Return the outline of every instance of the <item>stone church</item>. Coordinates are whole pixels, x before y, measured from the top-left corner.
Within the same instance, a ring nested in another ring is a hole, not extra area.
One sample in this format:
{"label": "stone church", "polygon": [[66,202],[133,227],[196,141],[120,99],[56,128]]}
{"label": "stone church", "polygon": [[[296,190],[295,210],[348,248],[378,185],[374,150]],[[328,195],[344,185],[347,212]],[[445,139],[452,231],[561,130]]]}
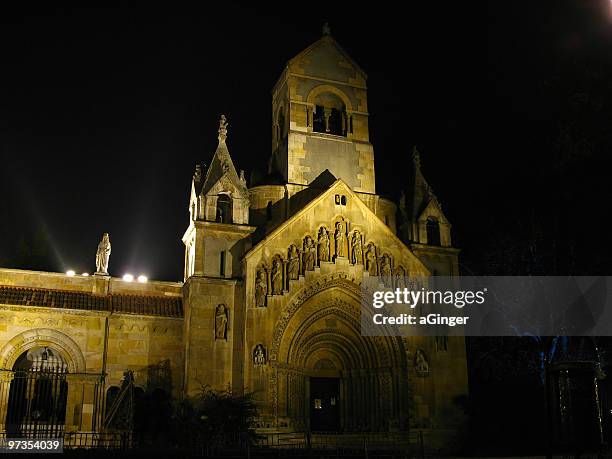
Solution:
{"label": "stone church", "polygon": [[450,225],[422,173],[417,150],[413,152],[414,171],[406,177],[406,191],[398,205],[377,194],[373,144],[369,140],[366,74],[328,33],[289,61],[272,90],[272,146],[267,175],[248,182],[231,158],[231,122],[222,116],[218,131],[218,146],[206,171],[196,166],[191,187],[184,241],[185,251],[183,282],[128,282],[103,272],[87,276],[0,268],[0,431],[26,435],[34,425],[51,433],[92,432],[109,428],[110,408],[129,375],[137,392],[177,398],[198,393],[203,387],[253,393],[259,406],[258,427],[263,431],[403,431],[415,426],[450,435],[466,422],[456,400],[467,394],[466,350],[462,337],[363,337],[360,332],[361,283],[368,277],[384,276],[399,286],[413,276],[458,275],[458,250],[452,247]]}

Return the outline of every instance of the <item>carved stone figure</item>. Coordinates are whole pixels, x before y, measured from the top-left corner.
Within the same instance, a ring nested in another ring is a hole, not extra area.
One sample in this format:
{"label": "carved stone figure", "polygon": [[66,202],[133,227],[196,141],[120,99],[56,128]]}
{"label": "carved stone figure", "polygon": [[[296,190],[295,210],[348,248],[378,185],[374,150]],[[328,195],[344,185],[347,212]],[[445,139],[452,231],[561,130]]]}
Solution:
{"label": "carved stone figure", "polygon": [[338,257],[346,257],[346,238],[344,226],[342,222],[337,222],[336,227],[335,235],[336,255]]}
{"label": "carved stone figure", "polygon": [[401,266],[399,266],[395,271],[395,287],[401,289],[407,288],[408,286],[406,280],[406,274],[405,269]]}
{"label": "carved stone figure", "polygon": [[328,262],[330,257],[329,238],[327,228],[321,227],[319,231],[318,240],[318,256],[319,262],[323,261]]}
{"label": "carved stone figure", "polygon": [[254,365],[258,366],[265,365],[266,363],[266,351],[263,345],[262,344],[258,344],[255,348],[253,354],[253,361]]}
{"label": "carved stone figure", "polygon": [[262,269],[257,272],[255,292],[256,307],[265,307],[266,305],[267,285],[266,272]]}
{"label": "carved stone figure", "polygon": [[223,141],[226,139],[227,135],[227,129],[229,125],[225,116],[226,115],[221,115],[219,123],[219,128],[218,132],[219,136],[219,139]]}
{"label": "carved stone figure", "polygon": [[417,374],[424,374],[429,373],[429,364],[427,359],[423,350],[417,348],[415,355],[415,370]]}
{"label": "carved stone figure", "polygon": [[288,258],[287,275],[290,280],[295,280],[299,279],[299,254],[296,245],[291,245],[288,252]]}
{"label": "carved stone figure", "polygon": [[108,275],[108,271],[109,259],[111,251],[111,245],[108,233],[104,233],[102,239],[99,244],[97,249],[96,258],[96,274],[104,275]]}
{"label": "carved stone figure", "polygon": [[316,250],[314,242],[311,236],[306,236],[304,240],[303,255],[303,261],[304,271],[310,271],[314,270],[315,264],[315,256]]}
{"label": "carved stone figure", "polygon": [[362,264],[363,255],[363,251],[361,235],[358,231],[354,231],[352,239],[351,260],[353,264]]}
{"label": "carved stone figure", "polygon": [[273,263],[271,274],[271,286],[273,295],[282,295],[283,291],[283,266],[282,261],[278,258],[276,258]]}
{"label": "carved stone figure", "polygon": [[380,275],[382,279],[383,284],[387,287],[391,287],[391,260],[389,254],[384,254],[381,259],[380,266]]}
{"label": "carved stone figure", "polygon": [[219,304],[216,309],[215,318],[215,340],[226,340],[227,338],[228,315],[226,306],[223,304]]}
{"label": "carved stone figure", "polygon": [[376,249],[374,244],[370,243],[366,252],[366,270],[369,272],[370,276],[377,276],[377,264]]}

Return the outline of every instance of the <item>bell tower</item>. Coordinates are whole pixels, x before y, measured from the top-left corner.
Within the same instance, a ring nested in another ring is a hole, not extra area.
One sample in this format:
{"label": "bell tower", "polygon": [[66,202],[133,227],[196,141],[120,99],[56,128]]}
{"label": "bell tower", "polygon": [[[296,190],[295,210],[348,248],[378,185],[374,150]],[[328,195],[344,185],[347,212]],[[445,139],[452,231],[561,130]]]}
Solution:
{"label": "bell tower", "polygon": [[269,172],[280,176],[285,183],[308,186],[318,176],[327,169],[337,178],[341,178],[357,192],[375,193],[374,157],[373,146],[369,143],[366,74],[341,47],[331,35],[329,27],[325,24],[321,38],[288,62],[272,93],[273,116],[272,149]]}

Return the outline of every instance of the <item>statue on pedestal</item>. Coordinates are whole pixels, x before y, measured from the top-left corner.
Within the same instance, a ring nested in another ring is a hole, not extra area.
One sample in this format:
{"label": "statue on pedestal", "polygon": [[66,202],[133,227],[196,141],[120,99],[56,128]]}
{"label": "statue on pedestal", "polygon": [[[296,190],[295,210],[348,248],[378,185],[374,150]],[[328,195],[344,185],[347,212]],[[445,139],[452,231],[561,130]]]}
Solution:
{"label": "statue on pedestal", "polygon": [[255,291],[255,299],[256,307],[266,307],[266,297],[268,289],[267,288],[267,280],[265,271],[262,269],[257,272]]}
{"label": "statue on pedestal", "polygon": [[288,263],[287,272],[289,280],[295,280],[299,279],[299,255],[297,247],[295,245],[291,245],[288,252]]}
{"label": "statue on pedestal", "polygon": [[283,291],[283,262],[278,258],[274,260],[272,269],[271,274],[271,279],[272,295],[282,295]]}
{"label": "statue on pedestal", "polygon": [[216,309],[215,318],[215,340],[227,340],[227,330],[228,320],[227,309],[224,304],[219,304]]}
{"label": "statue on pedestal", "polygon": [[346,257],[346,238],[344,226],[342,222],[337,222],[336,227],[335,237],[336,249],[336,257]]}
{"label": "statue on pedestal", "polygon": [[104,233],[102,239],[98,245],[96,256],[96,274],[101,275],[108,275],[108,269],[109,259],[111,251],[111,245],[108,233]]}
{"label": "statue on pedestal", "polygon": [[329,236],[326,228],[321,227],[319,231],[318,240],[318,258],[321,263],[321,261],[328,262],[329,260]]}

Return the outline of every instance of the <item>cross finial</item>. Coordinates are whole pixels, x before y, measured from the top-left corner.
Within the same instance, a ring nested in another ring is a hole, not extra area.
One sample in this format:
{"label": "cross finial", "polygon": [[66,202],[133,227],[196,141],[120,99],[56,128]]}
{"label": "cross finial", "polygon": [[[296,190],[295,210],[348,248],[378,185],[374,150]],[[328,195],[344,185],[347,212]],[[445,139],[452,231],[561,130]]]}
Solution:
{"label": "cross finial", "polygon": [[415,165],[415,167],[420,168],[421,166],[420,154],[418,151],[416,146],[413,146],[413,152],[412,157],[413,155],[413,161]]}
{"label": "cross finial", "polygon": [[331,29],[328,22],[326,22],[323,24],[322,31],[322,35],[325,36],[331,35]]}
{"label": "cross finial", "polygon": [[219,140],[224,142],[227,136],[227,129],[228,125],[226,117],[223,113],[220,118],[219,125],[218,133],[219,135]]}

